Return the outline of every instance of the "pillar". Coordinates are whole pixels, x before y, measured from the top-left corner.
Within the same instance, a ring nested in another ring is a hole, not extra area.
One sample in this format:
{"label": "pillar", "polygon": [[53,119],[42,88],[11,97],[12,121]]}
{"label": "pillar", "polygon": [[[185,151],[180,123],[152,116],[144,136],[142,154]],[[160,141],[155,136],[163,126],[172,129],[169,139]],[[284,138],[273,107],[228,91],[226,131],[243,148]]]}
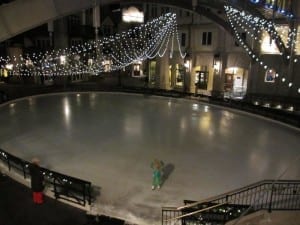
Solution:
{"label": "pillar", "polygon": [[162,89],[168,90],[170,89],[169,72],[169,55],[167,51],[163,57],[158,57],[157,59],[157,63],[158,65],[156,69],[157,69],[156,83],[156,87]]}
{"label": "pillar", "polygon": [[63,18],[56,20],[54,23],[54,47],[57,49],[63,49],[69,47],[68,44],[68,31],[67,22],[67,18]]}
{"label": "pillar", "polygon": [[47,26],[48,28],[50,43],[50,47],[53,48],[53,38],[54,26],[53,21],[49,21],[51,22],[48,22]]}

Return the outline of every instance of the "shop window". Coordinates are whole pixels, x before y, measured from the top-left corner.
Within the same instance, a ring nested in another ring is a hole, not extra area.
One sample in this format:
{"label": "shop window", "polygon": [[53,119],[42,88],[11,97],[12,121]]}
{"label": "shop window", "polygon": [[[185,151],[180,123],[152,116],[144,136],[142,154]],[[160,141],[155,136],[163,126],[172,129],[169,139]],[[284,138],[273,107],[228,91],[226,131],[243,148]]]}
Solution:
{"label": "shop window", "polygon": [[203,32],[202,37],[202,45],[211,45],[212,43],[212,32]]}
{"label": "shop window", "polygon": [[182,87],[184,83],[185,67],[182,65],[176,64],[175,80],[175,85],[181,87]]}
{"label": "shop window", "polygon": [[201,89],[207,90],[208,81],[209,73],[208,71],[196,71],[195,83],[198,88]]}
{"label": "shop window", "polygon": [[266,71],[265,76],[265,82],[267,82],[274,83],[275,81],[276,71],[274,69],[270,69]]}
{"label": "shop window", "polygon": [[141,70],[141,64],[139,63],[137,63],[133,65],[133,77],[140,77],[142,75]]}

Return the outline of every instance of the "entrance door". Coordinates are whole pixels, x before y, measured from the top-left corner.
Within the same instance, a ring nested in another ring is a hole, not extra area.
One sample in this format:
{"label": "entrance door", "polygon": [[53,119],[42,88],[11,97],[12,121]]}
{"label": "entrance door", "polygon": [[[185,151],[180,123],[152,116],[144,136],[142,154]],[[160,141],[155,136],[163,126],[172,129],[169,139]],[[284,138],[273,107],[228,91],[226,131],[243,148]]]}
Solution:
{"label": "entrance door", "polygon": [[232,74],[230,74],[226,73],[225,75],[224,90],[225,91],[232,91],[233,87],[233,79],[234,75]]}
{"label": "entrance door", "polygon": [[208,80],[208,75],[209,75],[208,71],[196,71],[196,84],[197,88],[205,90],[207,90]]}

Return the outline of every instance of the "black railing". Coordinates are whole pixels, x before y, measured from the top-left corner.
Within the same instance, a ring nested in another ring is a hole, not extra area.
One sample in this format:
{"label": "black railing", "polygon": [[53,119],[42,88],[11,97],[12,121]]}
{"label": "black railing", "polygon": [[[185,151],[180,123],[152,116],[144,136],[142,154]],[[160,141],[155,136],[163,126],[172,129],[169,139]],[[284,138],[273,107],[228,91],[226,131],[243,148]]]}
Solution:
{"label": "black railing", "polygon": [[184,200],[185,205],[177,208],[173,207],[162,207],[162,225],[173,225],[176,220],[180,224],[201,224],[205,222],[215,222],[225,224],[227,221],[235,219],[242,215],[249,214],[261,210],[266,210],[270,211],[275,210],[300,210],[300,180],[281,180],[277,181],[271,180],[265,180],[251,185],[199,202]]}
{"label": "black railing", "polygon": [[[297,127],[300,127],[300,102],[299,98],[259,95],[258,94],[254,95],[247,94],[245,98],[241,100],[228,99],[224,99],[222,94],[220,92],[219,95],[215,94],[211,97],[197,94],[201,102],[201,97],[205,97],[205,101],[214,104],[237,109],[260,115],[266,117]],[[119,86],[116,84],[105,84],[94,82],[79,82],[81,83],[68,84],[63,86],[55,85],[51,86],[27,85],[3,85],[0,96],[3,95],[2,100],[0,99],[0,103],[9,100],[11,100],[27,96],[50,93],[70,92],[101,91],[121,92],[136,93],[148,95],[155,95],[178,98],[191,96],[191,93],[185,93],[179,90],[166,90],[150,87],[146,87],[142,85],[138,86],[124,86],[126,85]]]}
{"label": "black railing", "polygon": [[[91,182],[80,179],[49,170],[45,168],[41,167],[41,171],[44,175],[46,186],[52,188],[51,192],[52,191],[56,199],[61,199],[85,206],[87,202],[90,206],[92,200],[91,193],[92,185],[91,187]],[[10,172],[12,169],[15,171],[22,174],[24,178],[30,177],[29,168],[30,163],[11,154],[1,149],[0,150],[0,158],[7,166]]]}
{"label": "black railing", "polygon": [[219,105],[244,111],[258,115],[278,121],[291,125],[295,127],[300,127],[300,121],[299,104],[295,105],[294,105],[297,110],[291,111],[262,106],[263,105],[255,105],[254,102],[249,102],[245,100],[229,100],[227,101],[223,99],[218,99],[210,97],[212,98],[209,98],[209,103]]}

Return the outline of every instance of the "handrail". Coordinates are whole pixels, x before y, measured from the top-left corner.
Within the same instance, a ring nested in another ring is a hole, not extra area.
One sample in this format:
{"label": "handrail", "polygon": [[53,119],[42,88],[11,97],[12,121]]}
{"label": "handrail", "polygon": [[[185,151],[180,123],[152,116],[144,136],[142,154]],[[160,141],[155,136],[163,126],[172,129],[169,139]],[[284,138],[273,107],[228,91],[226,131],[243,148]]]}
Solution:
{"label": "handrail", "polygon": [[[222,221],[227,221],[232,219],[233,214],[226,216],[224,215],[229,212],[223,211],[226,208],[234,211],[235,218],[242,213],[246,214],[260,210],[265,209],[270,211],[275,210],[300,210],[300,180],[264,180],[227,192],[223,194],[203,200],[194,202],[183,206],[170,208],[164,207],[162,209],[162,223],[167,225],[169,221],[172,221],[185,218],[196,214],[201,215],[201,218],[205,217],[207,210],[208,215],[219,217],[221,212]],[[196,216],[191,218],[187,220],[198,220]],[[209,211],[218,207],[221,211],[217,210]],[[195,206],[199,207],[193,208]]]}
{"label": "handrail", "polygon": [[[179,216],[175,217],[165,220],[166,222],[172,220],[174,220],[182,218],[196,214],[202,212],[209,210],[213,208],[217,208],[217,207],[231,203],[233,201],[227,201],[227,202],[216,204],[218,205],[211,206],[198,210],[192,212]],[[193,203],[186,205],[185,206],[176,208],[176,210],[180,211],[184,209],[193,207],[194,206],[198,205],[202,203],[213,202],[211,201],[201,200],[203,201]],[[236,200],[244,198],[249,195],[250,195],[250,193],[248,195],[235,199]],[[258,183],[260,183],[259,181]],[[188,207],[185,207],[186,206]]]}
{"label": "handrail", "polygon": [[[211,206],[198,210],[192,212],[179,216],[175,217],[165,220],[166,222],[171,220],[175,220],[189,216],[202,212],[207,211],[211,209],[216,208],[223,205],[229,204],[234,201],[227,201],[227,202],[216,204],[218,205]],[[205,201],[208,199],[204,200],[193,203],[180,207],[179,206],[176,210],[180,211],[181,210],[193,207],[194,206],[196,206],[202,203],[212,202],[214,200],[210,201]],[[237,200],[242,199],[254,193],[248,194],[242,197],[234,199]],[[260,183],[259,181],[258,183]]]}
{"label": "handrail", "polygon": [[223,203],[222,203],[212,206],[202,209],[191,212],[180,216],[174,217],[163,221],[169,222],[167,221],[175,220],[189,216],[202,212],[215,208],[216,208],[223,205],[228,204],[227,202]]}
{"label": "handrail", "polygon": [[[203,200],[197,201],[193,203],[177,207],[177,210],[180,210],[196,206],[197,205],[207,202],[211,202],[216,201],[223,198],[227,198],[225,197],[233,194],[237,194],[246,190],[249,189],[257,187],[260,185],[265,184],[271,184],[276,180],[271,180],[267,179],[265,180],[259,181],[255,183],[245,186],[241,188],[236,189],[219,195],[207,198]],[[296,182],[293,180],[278,180],[280,181],[276,181],[276,183],[285,183]],[[241,197],[242,198],[246,196]]]}

